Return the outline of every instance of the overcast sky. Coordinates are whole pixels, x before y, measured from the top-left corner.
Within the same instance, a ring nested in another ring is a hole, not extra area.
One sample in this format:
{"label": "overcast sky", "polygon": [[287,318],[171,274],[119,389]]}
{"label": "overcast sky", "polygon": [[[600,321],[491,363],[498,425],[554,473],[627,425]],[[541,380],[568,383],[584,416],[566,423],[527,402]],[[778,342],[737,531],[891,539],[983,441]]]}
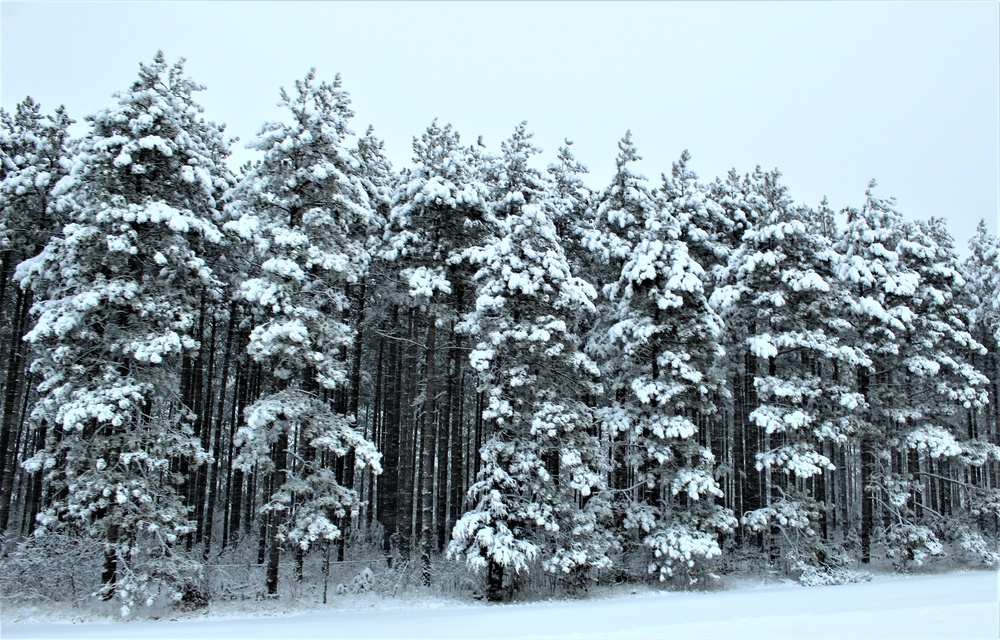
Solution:
{"label": "overcast sky", "polygon": [[[617,142],[629,128],[644,160],[640,168],[654,184],[686,147],[693,155],[692,166],[705,181],[730,169],[779,168],[795,200],[814,206],[826,194],[835,209],[861,204],[868,179],[877,178],[879,195],[896,197],[900,211],[909,218],[946,217],[962,252],[980,217],[997,231],[1000,163],[1000,5],[996,2],[612,2],[304,2],[74,2],[22,3],[2,1],[2,107],[9,110],[29,94],[47,111],[62,103],[76,119],[112,104],[111,93],[127,88],[159,48],[171,62],[185,56],[187,73],[208,88],[198,96],[210,120],[227,123],[229,133],[247,141],[265,121],[283,117],[275,104],[280,86],[290,87],[313,66],[323,80],[341,73],[357,114],[352,127],[360,134],[372,123],[396,166],[410,163],[410,142],[436,118],[453,124],[469,144],[481,134],[492,150],[524,119],[549,163],[564,138],[573,139],[576,156],[590,168],[589,186],[600,189],[612,175]],[[239,159],[249,155],[236,144]]]}

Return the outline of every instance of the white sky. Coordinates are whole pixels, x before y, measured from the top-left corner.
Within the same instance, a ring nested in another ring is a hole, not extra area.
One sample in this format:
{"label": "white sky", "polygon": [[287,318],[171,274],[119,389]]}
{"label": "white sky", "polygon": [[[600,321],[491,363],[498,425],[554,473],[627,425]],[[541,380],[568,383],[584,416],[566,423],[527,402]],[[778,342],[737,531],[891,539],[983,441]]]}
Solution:
{"label": "white sky", "polygon": [[[685,147],[691,150],[693,167],[706,182],[734,167],[740,172],[778,167],[796,200],[814,206],[825,193],[835,209],[860,205],[868,179],[877,178],[880,196],[896,196],[900,210],[909,218],[946,217],[961,252],[981,217],[996,234],[1000,199],[1000,5],[996,2],[951,2],[615,2],[58,2],[32,3],[2,2],[2,106],[8,111],[29,94],[47,111],[62,103],[76,119],[112,104],[111,93],[129,87],[142,63],[162,49],[170,61],[187,57],[187,73],[208,88],[198,96],[210,119],[228,124],[228,132],[248,141],[266,120],[283,117],[275,104],[280,86],[290,87],[314,65],[323,80],[341,73],[357,114],[352,127],[361,134],[371,122],[395,165],[409,164],[411,140],[436,118],[453,124],[469,144],[481,133],[492,150],[524,119],[549,163],[564,138],[573,139],[576,156],[592,170],[587,184],[600,189],[612,175],[617,140],[630,128],[644,161],[640,168],[655,185]],[[238,159],[250,157],[237,142]]]}

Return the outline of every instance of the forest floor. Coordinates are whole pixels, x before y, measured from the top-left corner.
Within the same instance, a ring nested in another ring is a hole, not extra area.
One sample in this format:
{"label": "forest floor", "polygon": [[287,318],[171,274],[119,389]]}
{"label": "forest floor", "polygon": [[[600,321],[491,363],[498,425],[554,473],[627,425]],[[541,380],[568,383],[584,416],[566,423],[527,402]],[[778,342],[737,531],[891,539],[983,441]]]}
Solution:
{"label": "forest floor", "polygon": [[66,638],[111,640],[122,638],[202,640],[296,638],[463,638],[571,640],[681,638],[765,638],[772,640],[787,638],[1000,638],[1000,574],[989,570],[956,573],[876,576],[871,582],[832,586],[804,587],[794,583],[767,583],[745,579],[726,590],[691,592],[665,591],[642,587],[595,590],[587,598],[546,600],[497,606],[423,593],[396,599],[368,594],[335,597],[330,605],[296,605],[285,602],[214,604],[199,617],[119,622],[78,612],[76,620],[43,607],[6,607],[0,618],[0,634],[5,640]]}

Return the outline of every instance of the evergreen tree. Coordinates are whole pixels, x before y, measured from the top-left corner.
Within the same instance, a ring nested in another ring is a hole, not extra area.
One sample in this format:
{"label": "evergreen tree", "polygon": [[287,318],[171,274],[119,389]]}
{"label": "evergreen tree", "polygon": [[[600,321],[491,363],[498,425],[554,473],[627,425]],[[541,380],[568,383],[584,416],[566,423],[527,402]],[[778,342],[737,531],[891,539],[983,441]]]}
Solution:
{"label": "evergreen tree", "polygon": [[875,481],[878,444],[889,426],[887,422],[893,401],[893,390],[885,373],[891,370],[898,351],[897,334],[908,330],[913,316],[908,305],[919,281],[918,275],[905,269],[896,250],[902,229],[902,219],[889,202],[876,198],[873,193],[875,184],[872,180],[866,193],[867,199],[862,211],[847,209],[847,222],[834,247],[843,256],[838,275],[843,282],[847,315],[854,327],[847,339],[849,345],[862,349],[870,363],[859,365],[855,371],[855,384],[866,402],[858,408],[862,497],[860,540],[860,555],[863,563],[870,562],[876,501],[885,501]]}
{"label": "evergreen tree", "polygon": [[617,306],[616,320],[608,331],[618,369],[611,381],[615,399],[603,412],[605,425],[624,452],[618,461],[632,482],[620,488],[629,489],[621,506],[624,530],[639,534],[652,556],[648,569],[664,580],[680,568],[689,573],[700,560],[721,555],[719,534],[730,531],[735,523],[731,513],[714,502],[723,495],[714,477],[715,460],[710,450],[698,441],[699,423],[716,410],[713,401],[717,386],[708,373],[721,353],[718,342],[722,321],[706,303],[703,268],[691,258],[686,244],[681,240],[682,225],[674,214],[659,206],[642,177],[633,173],[628,165],[639,158],[628,135],[619,143],[618,170],[612,184],[600,194],[598,211],[605,233],[595,244],[621,264],[619,279],[605,287],[605,293]]}
{"label": "evergreen tree", "polygon": [[69,174],[54,187],[55,203],[50,215],[64,216],[69,222],[38,256],[20,264],[17,278],[35,294],[35,325],[26,337],[39,354],[31,370],[40,377],[39,396],[32,418],[53,427],[45,448],[24,465],[30,471],[44,469],[56,495],[51,506],[39,517],[43,532],[74,523],[105,544],[104,597],[119,596],[125,613],[137,602],[150,603],[164,584],[175,599],[191,587],[196,566],[186,563],[174,543],[193,528],[178,488],[178,459],[198,463],[207,457],[192,432],[192,411],[175,403],[181,358],[199,349],[193,333],[199,297],[207,290],[216,291],[220,285],[204,257],[208,247],[221,242],[219,198],[231,182],[224,161],[229,152],[219,128],[203,119],[192,95],[202,87],[183,75],[183,60],[170,67],[159,52],[150,65],[141,65],[139,77],[129,90],[117,94],[117,105],[87,118],[91,130],[75,149]]}
{"label": "evergreen tree", "polygon": [[[281,105],[289,111],[293,122],[267,124],[251,146],[265,155],[233,191],[234,211],[240,217],[226,226],[252,244],[258,272],[241,286],[243,298],[254,308],[255,323],[247,349],[252,358],[269,369],[273,382],[270,391],[246,409],[246,425],[236,434],[242,468],[273,474],[272,489],[262,512],[269,516],[267,590],[271,596],[277,595],[280,548],[285,540],[295,545],[301,567],[301,554],[317,541],[333,541],[343,536],[339,520],[358,511],[360,499],[345,476],[353,478],[354,467],[380,470],[378,452],[355,427],[355,415],[334,409],[327,395],[348,385],[347,354],[355,336],[343,319],[350,306],[345,286],[358,282],[369,263],[368,237],[373,211],[358,172],[358,162],[344,146],[351,114],[347,92],[342,90],[339,75],[333,83],[315,83],[315,70],[296,83],[295,95],[281,91]],[[356,463],[337,474],[331,460],[354,455]]]}
{"label": "evergreen tree", "polygon": [[838,290],[837,270],[841,261],[828,239],[808,229],[791,208],[782,205],[745,233],[741,244],[729,260],[724,279],[726,283],[711,299],[726,321],[733,350],[746,350],[764,366],[754,366],[752,383],[758,403],[747,418],[763,434],[763,448],[755,457],[755,469],[765,475],[764,504],[741,514],[741,524],[753,533],[770,532],[772,553],[782,548],[789,566],[811,577],[817,568],[828,568],[836,564],[827,547],[829,508],[825,479],[836,468],[830,458],[833,444],[844,445],[855,430],[853,414],[864,401],[839,375],[870,362],[860,349],[844,345],[840,337],[845,328]]}
{"label": "evergreen tree", "polygon": [[551,219],[566,253],[575,269],[581,269],[587,258],[586,251],[582,246],[583,240],[594,221],[593,211],[590,206],[593,194],[584,182],[583,177],[588,171],[586,167],[577,161],[570,148],[573,143],[567,139],[559,149],[556,162],[551,163],[547,168],[551,185],[552,194],[546,201]]}
{"label": "evergreen tree", "polygon": [[985,354],[973,360],[977,368],[988,380],[989,403],[984,407],[968,412],[968,440],[963,443],[964,455],[971,467],[969,471],[970,489],[968,510],[975,523],[969,525],[966,546],[976,560],[989,560],[995,548],[987,544],[979,546],[977,538],[1000,537],[1000,457],[996,448],[1000,440],[1000,241],[987,231],[985,221],[981,220],[973,237],[969,242],[970,254],[962,267],[967,284],[965,291],[972,316],[970,330],[975,340],[986,348]]}
{"label": "evergreen tree", "polygon": [[[51,190],[67,171],[59,162],[68,145],[68,128],[72,122],[61,107],[48,117],[42,115],[40,106],[29,97],[16,106],[13,115],[0,109],[0,159],[3,169],[3,179],[0,183],[0,311],[1,324],[0,340],[6,349],[2,422],[0,436],[0,532],[6,532],[14,496],[15,475],[22,459],[13,445],[18,439],[15,432],[23,397],[32,393],[27,378],[26,364],[30,358],[23,337],[29,328],[29,310],[33,304],[31,290],[18,287],[13,277],[16,266],[23,260],[36,256],[48,242],[51,236],[60,233],[63,217],[50,214]],[[40,497],[36,489],[27,510],[30,530]],[[45,443],[46,425],[35,425],[34,443]]]}
{"label": "evergreen tree", "polygon": [[[441,128],[435,121],[413,145],[415,165],[401,182],[395,198],[386,235],[385,259],[393,263],[399,289],[386,291],[409,318],[408,361],[413,368],[407,393],[414,410],[409,419],[411,428],[400,434],[400,443],[413,447],[414,459],[419,461],[419,472],[413,475],[401,467],[399,492],[407,501],[418,495],[416,517],[410,520],[408,510],[401,507],[401,513],[411,524],[400,527],[399,538],[409,538],[414,527],[419,536],[423,581],[429,585],[431,577],[430,559],[437,540],[434,529],[435,503],[433,492],[435,456],[435,435],[445,430],[451,434],[456,411],[443,404],[445,397],[449,403],[455,402],[454,381],[445,380],[442,356],[453,350],[439,348],[439,328],[448,327],[448,343],[457,344],[456,324],[474,299],[475,291],[465,250],[479,241],[489,194],[484,176],[481,146],[461,147],[459,135],[448,124]],[[409,497],[402,495],[414,476],[417,480]],[[449,360],[457,367],[455,356]],[[447,386],[452,392],[441,393]]]}
{"label": "evergreen tree", "polygon": [[[670,175],[662,174],[662,184],[658,197],[661,203],[678,221],[681,227],[681,240],[687,245],[690,256],[701,265],[707,276],[704,285],[709,296],[714,290],[718,277],[717,271],[724,266],[732,249],[730,242],[734,232],[736,215],[729,217],[726,209],[714,200],[710,189],[699,184],[696,175],[688,166],[692,155],[686,149],[677,162],[673,163]],[[730,196],[726,202],[731,208],[738,200]]]}
{"label": "evergreen tree", "polygon": [[840,268],[852,330],[851,343],[865,352],[871,362],[855,370],[857,388],[865,400],[859,411],[858,437],[860,441],[862,487],[861,562],[869,563],[873,538],[881,538],[888,554],[905,562],[943,553],[940,531],[925,515],[935,511],[943,521],[942,504],[933,503],[932,484],[918,480],[934,466],[939,477],[940,461],[958,456],[962,450],[949,427],[956,411],[974,409],[985,403],[984,379],[967,362],[968,354],[983,350],[970,336],[968,312],[956,304],[955,292],[964,285],[950,241],[917,225],[905,223],[891,201],[874,196],[875,181],[870,182],[862,211],[851,210],[836,248],[845,256]]}
{"label": "evergreen tree", "polygon": [[[982,409],[988,401],[987,380],[972,364],[971,359],[986,355],[986,349],[971,336],[973,317],[962,293],[966,286],[952,241],[938,218],[924,222],[904,223],[898,250],[901,261],[919,277],[909,307],[913,315],[911,331],[897,333],[899,369],[895,371],[896,387],[905,390],[904,400],[894,405],[885,444],[888,450],[879,452],[879,477],[887,495],[885,542],[889,556],[920,563],[924,555],[943,552],[937,540],[957,540],[964,546],[989,547],[976,530],[955,516],[953,501],[996,503],[996,496],[967,493],[966,472],[997,458],[997,447],[989,447],[968,433],[967,414]],[[928,500],[930,492],[942,495],[939,504],[932,506]],[[994,564],[999,557],[995,553],[985,559]]]}
{"label": "evergreen tree", "polygon": [[612,540],[602,527],[608,511],[601,446],[589,410],[580,399],[581,392],[594,394],[598,368],[584,353],[565,318],[581,308],[593,310],[594,289],[571,273],[545,202],[550,191],[540,172],[528,166],[529,159],[537,153],[523,122],[503,145],[498,184],[487,219],[490,231],[486,244],[468,250],[471,262],[479,266],[475,276],[480,291],[474,312],[465,320],[470,334],[478,342],[470,357],[488,399],[484,419],[490,434],[482,448],[483,469],[468,494],[473,507],[456,523],[449,554],[463,558],[476,571],[486,568],[488,598],[503,599],[527,573],[532,559],[541,559],[543,568],[574,588],[582,586],[589,571],[610,566],[607,553]]}

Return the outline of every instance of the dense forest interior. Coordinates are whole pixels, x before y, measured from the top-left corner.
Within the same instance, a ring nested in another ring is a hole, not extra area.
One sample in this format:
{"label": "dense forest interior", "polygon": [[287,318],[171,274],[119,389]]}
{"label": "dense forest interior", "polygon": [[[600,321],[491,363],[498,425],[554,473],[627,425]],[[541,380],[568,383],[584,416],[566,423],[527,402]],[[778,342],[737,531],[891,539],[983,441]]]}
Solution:
{"label": "dense forest interior", "polygon": [[660,580],[687,586],[729,572],[771,572],[814,584],[856,581],[876,561],[905,570],[938,557],[988,567],[1000,563],[1000,245],[982,222],[963,261],[942,219],[907,221],[870,183],[860,205],[840,212],[793,202],[776,169],[698,181],[686,152],[654,182],[637,173],[638,150],[629,133],[622,137],[611,183],[591,186],[568,141],[544,170],[526,123],[496,150],[463,141],[451,126],[434,121],[413,143],[412,167],[394,169],[373,130],[353,133],[348,91],[311,73],[280,94],[285,119],[265,125],[250,145],[260,158],[233,172],[223,128],[205,119],[194,95],[202,88],[159,53],[108,108],[86,118],[87,134],[70,136],[71,115],[25,100],[0,122],[0,345],[2,413],[0,460],[3,597],[118,600],[123,612],[164,601],[195,608],[215,598],[262,597],[427,585],[504,601],[529,588],[577,594],[596,582]]}

